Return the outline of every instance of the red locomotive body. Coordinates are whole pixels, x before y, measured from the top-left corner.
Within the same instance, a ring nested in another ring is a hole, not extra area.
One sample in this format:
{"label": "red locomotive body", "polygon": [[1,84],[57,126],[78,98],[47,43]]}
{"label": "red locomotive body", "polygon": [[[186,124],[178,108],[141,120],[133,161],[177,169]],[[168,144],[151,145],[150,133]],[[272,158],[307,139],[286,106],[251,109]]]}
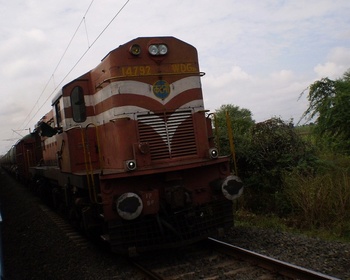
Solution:
{"label": "red locomotive body", "polygon": [[69,208],[70,216],[86,229],[100,229],[102,234],[110,243],[113,251],[122,252],[133,250],[138,252],[189,243],[217,233],[221,229],[233,225],[232,200],[242,192],[242,185],[239,179],[231,174],[228,157],[220,157],[214,143],[211,122],[204,109],[197,52],[194,47],[173,37],[136,38],[110,52],[96,68],[65,85],[53,101],[53,110],[38,123],[37,131],[42,135],[43,163],[30,171],[42,188],[50,188],[55,206],[60,202]]}

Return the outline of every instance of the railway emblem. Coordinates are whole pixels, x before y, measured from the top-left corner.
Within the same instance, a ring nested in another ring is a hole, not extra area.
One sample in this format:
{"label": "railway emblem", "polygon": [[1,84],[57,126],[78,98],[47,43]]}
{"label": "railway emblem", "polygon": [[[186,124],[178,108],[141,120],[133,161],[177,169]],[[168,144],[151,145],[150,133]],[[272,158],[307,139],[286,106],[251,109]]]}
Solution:
{"label": "railway emblem", "polygon": [[155,96],[163,100],[164,99],[168,97],[170,93],[170,86],[168,82],[164,80],[157,80],[153,85],[153,92]]}

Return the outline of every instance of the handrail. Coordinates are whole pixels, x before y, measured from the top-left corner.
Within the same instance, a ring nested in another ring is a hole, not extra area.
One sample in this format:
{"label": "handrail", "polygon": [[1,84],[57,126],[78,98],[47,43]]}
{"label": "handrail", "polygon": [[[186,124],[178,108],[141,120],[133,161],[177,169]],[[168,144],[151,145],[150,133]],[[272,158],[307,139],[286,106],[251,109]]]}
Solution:
{"label": "handrail", "polygon": [[220,144],[219,137],[218,128],[219,130],[217,118],[215,113],[213,113],[214,119],[215,131],[215,135],[218,151],[220,154]]}
{"label": "handrail", "polygon": [[[100,151],[100,140],[98,132],[98,128],[96,124],[92,123],[90,123],[86,125],[85,130],[86,130],[85,132],[86,134],[87,130],[89,127],[91,125],[95,127],[96,139],[97,151],[98,155],[99,165],[102,172],[103,167],[102,164],[102,160]],[[93,169],[91,158],[90,149],[88,149],[88,156],[90,168],[90,173],[92,185],[92,189],[94,200],[95,203],[99,203],[97,197],[96,185],[95,184]]]}
{"label": "handrail", "polygon": [[[91,185],[91,180],[89,167],[88,162],[87,152],[85,140],[85,136],[84,131],[81,126],[79,126],[81,130],[82,143],[83,147],[84,155],[84,160],[86,171],[87,178],[87,182],[89,194],[90,201],[93,202],[93,199]],[[93,176],[92,177],[93,179]]]}
{"label": "handrail", "polygon": [[212,115],[214,119],[214,130],[216,145],[217,148],[219,153],[220,153],[220,147],[219,134],[219,130],[217,118],[215,113],[211,113],[207,116],[208,118]]}
{"label": "handrail", "polygon": [[233,132],[231,124],[230,115],[229,117],[228,111],[225,112],[226,118],[226,122],[228,134],[229,141],[231,154],[233,159],[234,167],[234,171],[236,176],[238,176],[237,164],[236,159],[235,149],[233,136]]}
{"label": "handrail", "polygon": [[97,148],[99,159],[99,164],[101,171],[103,168],[102,159],[100,151],[100,142],[99,138],[98,127],[97,125],[93,123],[89,123],[86,127],[86,129],[87,129],[89,125],[93,125],[95,127],[96,137],[96,142]]}
{"label": "handrail", "polygon": [[105,79],[101,82],[96,85],[95,84],[95,89],[99,88],[102,84],[110,82],[113,80],[127,78],[133,77],[131,78],[140,77],[144,77],[159,76],[163,76],[182,75],[192,75],[201,76],[201,77],[205,75],[205,72],[186,72],[184,73],[159,73],[140,75],[125,75],[115,76]]}
{"label": "handrail", "polygon": [[101,170],[103,169],[102,162],[102,160],[100,150],[100,143],[99,138],[98,129],[97,125],[93,123],[90,123],[85,126],[85,131],[81,125],[77,126],[73,126],[65,131],[67,132],[73,129],[80,129],[81,133],[82,145],[83,146],[84,158],[85,169],[87,178],[87,185],[89,194],[89,198],[91,202],[98,204],[100,203],[98,200],[96,187],[94,174],[90,150],[87,133],[87,130],[91,125],[95,127],[96,135],[96,142],[98,154],[99,161],[99,165]]}
{"label": "handrail", "polygon": [[27,160],[27,166],[28,168],[32,166],[33,159],[32,158],[32,154],[30,150],[29,149],[25,151],[28,153],[26,154]]}

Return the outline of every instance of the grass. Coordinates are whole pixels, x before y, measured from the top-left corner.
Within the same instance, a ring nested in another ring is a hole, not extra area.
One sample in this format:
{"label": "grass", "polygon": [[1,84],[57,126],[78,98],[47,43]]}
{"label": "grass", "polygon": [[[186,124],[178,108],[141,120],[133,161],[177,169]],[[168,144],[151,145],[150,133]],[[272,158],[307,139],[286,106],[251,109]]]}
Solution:
{"label": "grass", "polygon": [[335,231],[327,229],[321,228],[301,228],[296,226],[296,220],[292,218],[281,218],[273,214],[267,215],[257,215],[248,211],[242,210],[238,210],[235,214],[235,227],[250,227],[266,229],[271,229],[280,231],[293,233],[305,235],[310,237],[319,238],[324,240],[335,241],[350,243],[350,232],[340,237]]}

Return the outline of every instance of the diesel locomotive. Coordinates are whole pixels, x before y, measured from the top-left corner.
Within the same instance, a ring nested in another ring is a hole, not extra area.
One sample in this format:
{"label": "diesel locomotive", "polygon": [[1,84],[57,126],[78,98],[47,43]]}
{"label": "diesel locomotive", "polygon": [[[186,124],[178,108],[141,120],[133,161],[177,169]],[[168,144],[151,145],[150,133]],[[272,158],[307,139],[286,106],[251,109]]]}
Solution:
{"label": "diesel locomotive", "polygon": [[232,201],[242,193],[243,185],[239,178],[232,173],[229,156],[220,156],[216,147],[211,115],[204,108],[201,84],[201,75],[196,48],[174,37],[143,37],[132,40],[109,52],[97,67],[65,85],[52,100],[52,109],[37,123],[33,132],[19,141],[2,159],[2,164],[26,182],[54,207],[66,212],[70,219],[86,231],[97,233],[109,242],[113,252],[140,253],[145,251],[179,246],[195,242],[210,235],[215,236],[233,225]]}

